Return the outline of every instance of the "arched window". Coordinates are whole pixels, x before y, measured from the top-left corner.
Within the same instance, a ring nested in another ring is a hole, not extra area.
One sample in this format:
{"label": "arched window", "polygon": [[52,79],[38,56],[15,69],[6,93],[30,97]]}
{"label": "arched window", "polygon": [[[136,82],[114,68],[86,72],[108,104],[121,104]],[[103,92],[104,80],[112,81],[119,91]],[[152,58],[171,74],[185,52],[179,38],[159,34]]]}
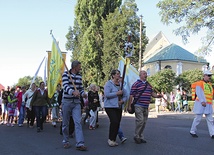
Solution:
{"label": "arched window", "polygon": [[179,76],[182,72],[182,63],[180,62],[178,63],[177,64],[177,76]]}
{"label": "arched window", "polygon": [[202,71],[205,72],[207,69],[207,65],[203,65],[202,67]]}
{"label": "arched window", "polygon": [[147,71],[147,75],[150,76],[150,68],[148,68]]}
{"label": "arched window", "polygon": [[155,64],[155,72],[158,72],[160,70],[159,63],[157,61]]}

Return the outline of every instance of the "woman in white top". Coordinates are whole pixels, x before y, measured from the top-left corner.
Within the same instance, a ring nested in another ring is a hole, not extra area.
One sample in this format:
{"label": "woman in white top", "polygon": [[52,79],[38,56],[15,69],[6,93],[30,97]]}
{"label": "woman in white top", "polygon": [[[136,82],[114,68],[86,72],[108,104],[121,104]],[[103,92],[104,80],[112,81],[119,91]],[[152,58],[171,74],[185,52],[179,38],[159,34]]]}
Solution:
{"label": "woman in white top", "polygon": [[34,83],[32,83],[31,88],[29,88],[23,96],[23,101],[25,104],[27,111],[27,117],[26,115],[27,119],[27,127],[28,125],[31,129],[32,128],[34,124],[35,118],[34,110],[30,110],[30,103],[34,93],[36,89],[36,84]]}

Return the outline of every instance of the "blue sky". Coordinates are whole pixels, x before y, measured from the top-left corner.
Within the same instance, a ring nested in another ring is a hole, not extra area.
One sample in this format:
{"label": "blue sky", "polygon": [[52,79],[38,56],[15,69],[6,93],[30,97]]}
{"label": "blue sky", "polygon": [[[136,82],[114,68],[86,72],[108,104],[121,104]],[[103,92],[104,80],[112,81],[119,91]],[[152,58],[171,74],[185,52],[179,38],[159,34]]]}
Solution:
{"label": "blue sky", "polygon": [[[17,83],[19,78],[26,76],[33,76],[42,60],[47,55],[45,51],[51,50],[52,39],[49,33],[52,29],[55,37],[59,42],[60,50],[67,52],[67,66],[71,66],[69,61],[71,52],[65,50],[65,46],[66,40],[65,35],[67,34],[69,26],[73,26],[74,16],[74,8],[77,0],[12,0],[0,0],[0,20],[1,18],[0,35],[0,83],[5,86]],[[158,10],[155,5],[159,0],[136,0],[139,10],[137,15],[143,15],[143,21],[146,25],[146,34],[151,39],[160,31],[162,31],[171,43],[174,43],[188,50],[193,53],[200,45],[200,34],[197,36],[191,37],[189,44],[185,45],[182,42],[180,37],[175,36],[172,32],[176,27],[176,25],[168,26],[164,25],[160,22],[160,18],[158,14]],[[44,66],[43,64],[38,75],[44,77]]]}

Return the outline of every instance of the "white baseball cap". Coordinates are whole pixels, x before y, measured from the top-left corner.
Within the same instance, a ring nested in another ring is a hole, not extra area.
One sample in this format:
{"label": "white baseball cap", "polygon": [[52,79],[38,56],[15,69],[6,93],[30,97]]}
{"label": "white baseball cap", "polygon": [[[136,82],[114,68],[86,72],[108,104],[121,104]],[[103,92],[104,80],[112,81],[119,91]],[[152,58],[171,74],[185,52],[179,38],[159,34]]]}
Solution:
{"label": "white baseball cap", "polygon": [[205,72],[204,70],[204,75],[213,75],[213,73],[211,71],[207,70]]}

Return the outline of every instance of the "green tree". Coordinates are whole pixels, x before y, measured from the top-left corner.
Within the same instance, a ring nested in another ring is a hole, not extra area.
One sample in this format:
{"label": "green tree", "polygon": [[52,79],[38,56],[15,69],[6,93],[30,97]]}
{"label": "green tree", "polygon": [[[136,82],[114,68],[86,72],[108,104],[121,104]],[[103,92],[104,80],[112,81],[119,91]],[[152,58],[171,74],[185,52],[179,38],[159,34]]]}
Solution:
{"label": "green tree", "polygon": [[73,28],[71,27],[69,27],[68,32],[66,35],[67,40],[66,45],[66,50],[72,51],[72,54],[71,61],[76,60],[78,60],[81,55],[81,46],[82,34],[80,28],[76,19],[74,20],[74,24]]}
{"label": "green tree", "polygon": [[160,9],[161,21],[164,23],[168,25],[174,22],[179,25],[183,25],[178,28],[174,31],[176,35],[181,35],[183,40],[185,44],[186,43],[188,42],[188,36],[189,38],[191,34],[196,34],[200,31],[205,28],[207,31],[207,35],[202,38],[202,42],[203,44],[199,51],[206,55],[211,51],[211,48],[214,43],[214,8],[214,1],[212,0],[202,0],[198,1],[188,0],[161,0],[156,6]]}
{"label": "green tree", "polygon": [[[119,8],[116,9],[115,12],[109,14],[106,19],[103,19],[103,32],[104,38],[103,53],[102,60],[103,72],[105,76],[103,83],[109,79],[109,75],[112,69],[114,69],[118,67],[119,58],[124,55],[124,45],[127,40],[129,32],[131,35],[131,41],[135,48],[134,55],[133,53],[133,57],[131,60],[133,66],[137,67],[139,58],[138,52],[139,50],[139,31],[140,29],[139,18],[136,14],[138,10],[137,5],[134,0],[126,0],[123,5]],[[143,44],[142,49],[144,49],[146,44],[148,43],[148,40],[145,34],[145,29],[142,29],[142,40]],[[145,28],[144,24],[142,24],[142,27]]]}
{"label": "green tree", "polygon": [[158,73],[150,77],[148,77],[148,80],[153,87],[159,92],[160,92],[164,91],[163,92],[167,93],[171,92],[174,88],[175,85],[176,75],[174,71],[170,69],[165,69],[158,72]]}
{"label": "green tree", "polygon": [[73,29],[74,35],[81,35],[77,37],[79,39],[77,47],[79,47],[80,54],[78,58],[78,60],[82,62],[82,66],[83,80],[84,78],[86,84],[89,83],[95,83],[99,85],[103,78],[101,59],[102,54],[103,42],[102,22],[102,18],[106,19],[106,17],[110,12],[114,12],[115,8],[116,8],[121,5],[122,0],[102,0],[104,1],[96,0],[78,0],[78,2],[75,8],[75,13],[78,27],[78,34],[74,32],[77,28]]}
{"label": "green tree", "polygon": [[[29,87],[31,83],[31,82],[33,79],[34,78],[30,76],[26,76],[22,78],[19,78],[18,83],[15,85],[20,86],[25,86]],[[38,86],[40,85],[38,84],[42,81],[43,81],[42,77],[38,76],[38,78],[37,76],[34,83]]]}
{"label": "green tree", "polygon": [[193,69],[195,70],[190,70],[186,71],[181,74],[176,78],[176,83],[175,81],[176,85],[178,85],[179,87],[183,87],[181,88],[189,93],[191,92],[191,84],[199,80],[203,79],[203,73],[202,71],[198,69]]}

